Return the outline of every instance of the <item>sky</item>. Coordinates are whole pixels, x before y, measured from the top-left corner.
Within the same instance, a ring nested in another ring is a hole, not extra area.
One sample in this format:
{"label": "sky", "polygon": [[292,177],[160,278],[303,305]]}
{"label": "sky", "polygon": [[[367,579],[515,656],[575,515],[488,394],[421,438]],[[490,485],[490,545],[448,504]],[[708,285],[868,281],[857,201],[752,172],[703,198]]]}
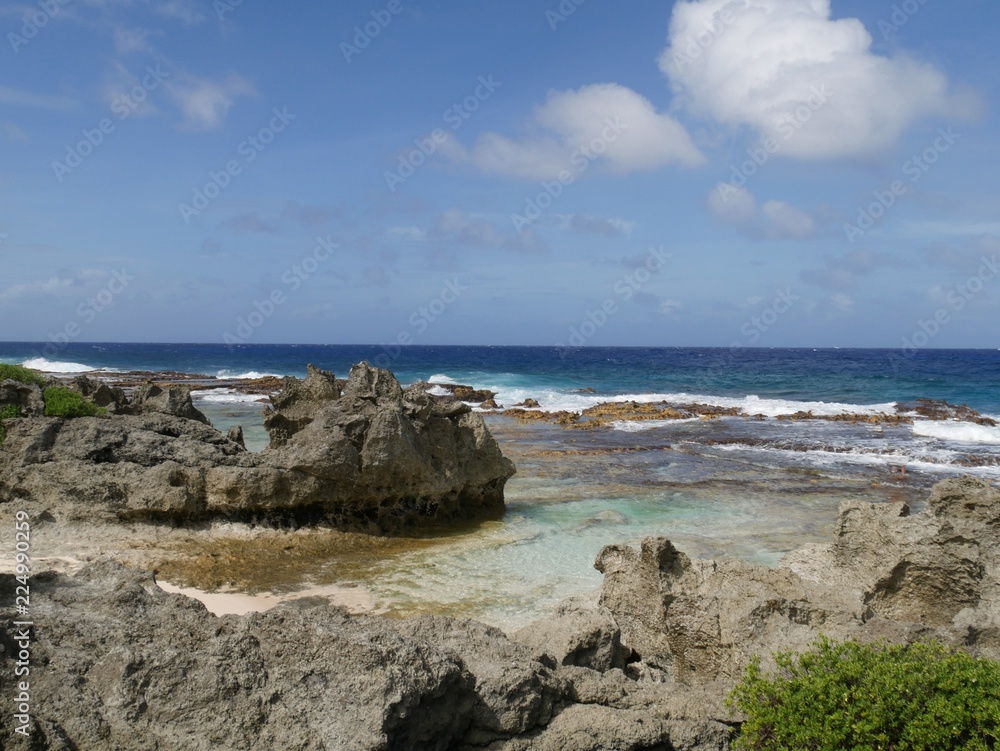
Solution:
{"label": "sky", "polygon": [[488,2],[397,0],[265,3],[258,0],[3,0],[0,17],[0,341],[66,341],[657,346],[997,347],[1000,304],[1000,134],[993,105],[1000,94],[1000,4],[992,0],[628,0],[508,0]]}

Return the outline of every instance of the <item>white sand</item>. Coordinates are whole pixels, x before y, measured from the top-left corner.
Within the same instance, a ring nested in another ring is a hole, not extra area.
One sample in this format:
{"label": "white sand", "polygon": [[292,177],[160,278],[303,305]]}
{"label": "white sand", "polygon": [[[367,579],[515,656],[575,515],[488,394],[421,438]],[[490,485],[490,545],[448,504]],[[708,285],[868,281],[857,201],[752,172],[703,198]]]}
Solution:
{"label": "white sand", "polygon": [[282,603],[309,597],[320,597],[328,600],[331,604],[345,607],[350,613],[370,613],[376,611],[375,597],[369,592],[361,588],[330,586],[299,590],[288,594],[265,593],[254,595],[238,592],[207,592],[194,588],[183,588],[157,579],[158,586],[166,592],[185,595],[203,603],[209,611],[218,616],[231,614],[242,615],[252,612],[265,612]]}

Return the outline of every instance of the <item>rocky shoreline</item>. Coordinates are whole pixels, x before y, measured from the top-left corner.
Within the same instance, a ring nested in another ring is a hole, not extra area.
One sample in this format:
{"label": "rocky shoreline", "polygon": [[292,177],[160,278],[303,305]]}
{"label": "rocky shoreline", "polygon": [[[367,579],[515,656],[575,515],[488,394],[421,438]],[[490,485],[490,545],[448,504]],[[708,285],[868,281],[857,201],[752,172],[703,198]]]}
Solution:
{"label": "rocky shoreline", "polygon": [[[440,749],[506,751],[729,749],[743,719],[723,701],[752,656],[803,648],[820,636],[904,643],[929,638],[1000,660],[1000,492],[982,480],[960,477],[936,484],[919,514],[907,503],[842,502],[832,542],[799,547],[774,568],[733,559],[690,558],[664,538],[648,538],[639,546],[607,545],[595,560],[604,582],[594,594],[566,601],[550,616],[510,634],[470,619],[433,616],[403,619],[351,614],[316,596],[282,604],[262,614],[214,616],[197,600],[164,591],[139,556],[123,561],[115,547],[132,533],[153,537],[225,520],[254,518],[266,526],[332,525],[348,531],[317,535],[306,556],[362,538],[356,532],[404,532],[490,517],[503,509],[503,486],[514,470],[479,416],[449,393],[434,397],[422,383],[403,390],[387,372],[361,365],[344,382],[311,367],[305,381],[284,380],[264,416],[272,446],[257,455],[207,425],[182,386],[118,385],[77,383],[77,388],[109,412],[103,417],[45,418],[40,393],[3,382],[3,395],[22,410],[22,417],[5,421],[7,437],[0,449],[0,523],[12,526],[14,511],[27,511],[38,534],[54,540],[70,538],[85,524],[107,538],[82,540],[80,549],[97,551],[84,566],[39,564],[32,578],[32,715],[30,739],[16,735],[9,712],[0,713],[0,737],[13,749]],[[0,695],[14,696],[15,617],[0,619]],[[276,530],[258,544],[260,565],[276,567],[293,552]],[[3,573],[0,596],[12,603],[17,581]],[[380,544],[419,544],[419,538],[403,537]]]}
{"label": "rocky shoreline", "polygon": [[420,385],[403,390],[391,373],[360,363],[345,382],[312,366],[304,382],[289,377],[264,414],[272,444],[262,453],[247,452],[238,429],[224,437],[194,406],[185,386],[146,384],[127,395],[122,389],[78,378],[74,384],[82,395],[108,413],[102,417],[45,417],[38,385],[7,385],[8,403],[20,409],[22,417],[6,421],[7,437],[0,455],[0,494],[60,518],[101,517],[108,521],[154,521],[180,524],[220,519],[295,526],[320,522],[368,532],[396,532],[416,526],[495,517],[503,513],[503,486],[515,469],[504,457],[480,417],[459,401],[431,397]]}

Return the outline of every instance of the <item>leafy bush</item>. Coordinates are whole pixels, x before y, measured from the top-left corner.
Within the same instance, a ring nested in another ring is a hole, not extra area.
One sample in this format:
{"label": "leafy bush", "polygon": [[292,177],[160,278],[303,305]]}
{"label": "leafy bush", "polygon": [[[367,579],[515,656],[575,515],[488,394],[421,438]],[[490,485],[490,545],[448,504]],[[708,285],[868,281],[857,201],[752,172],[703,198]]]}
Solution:
{"label": "leafy bush", "polygon": [[36,384],[43,387],[45,383],[45,378],[35,371],[29,369],[19,365],[0,363],[0,381],[10,379],[27,384]]}
{"label": "leafy bush", "polygon": [[105,410],[92,403],[85,400],[81,394],[65,387],[54,386],[44,389],[43,394],[45,405],[45,415],[52,417],[77,417],[94,416],[104,414]]}
{"label": "leafy bush", "polygon": [[2,424],[3,419],[15,418],[20,416],[20,408],[16,405],[0,405],[0,444],[2,444],[6,437],[6,431]]}
{"label": "leafy bush", "polygon": [[961,651],[952,652],[933,642],[910,645],[863,645],[853,642],[835,643],[823,638],[804,654],[781,653],[774,655],[780,670],[777,675],[763,676],[758,658],[753,659],[729,700],[748,716],[735,748],[755,751],[805,749],[812,751],[886,750],[897,751],[949,751],[957,749],[981,751],[1000,748],[1000,663],[974,658]]}

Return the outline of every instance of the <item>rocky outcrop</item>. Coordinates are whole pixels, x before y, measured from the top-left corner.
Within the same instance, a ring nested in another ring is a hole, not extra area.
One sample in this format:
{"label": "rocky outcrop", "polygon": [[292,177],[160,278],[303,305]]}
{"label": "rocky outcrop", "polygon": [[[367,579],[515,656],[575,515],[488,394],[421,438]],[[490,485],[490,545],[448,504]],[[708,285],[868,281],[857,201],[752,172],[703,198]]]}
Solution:
{"label": "rocky outcrop", "polygon": [[9,406],[16,407],[22,416],[33,417],[44,415],[44,403],[42,395],[42,390],[37,384],[27,384],[16,380],[8,379],[0,382],[0,407]]}
{"label": "rocky outcrop", "polygon": [[[730,729],[720,724],[677,719],[656,706],[657,689],[628,680],[622,672],[558,666],[550,658],[482,623],[439,617],[403,620],[347,615],[346,611],[311,601],[287,604],[263,614],[214,617],[199,602],[160,590],[150,575],[107,562],[92,564],[74,576],[51,574],[34,576],[30,685],[33,698],[28,739],[16,734],[13,712],[0,712],[0,734],[7,750],[96,749],[183,751],[280,748],[367,751],[473,750],[512,751],[722,749]],[[13,664],[18,626],[0,618],[0,695],[15,697]],[[0,597],[13,598],[15,577],[0,574]]]}
{"label": "rocky outcrop", "polygon": [[289,377],[284,379],[281,392],[271,399],[272,404],[263,411],[264,425],[270,436],[272,449],[285,445],[290,437],[304,428],[312,421],[315,410],[331,401],[339,399],[341,390],[335,375],[331,372],[319,369],[309,363],[307,367],[307,378],[303,381]]}
{"label": "rocky outcrop", "polygon": [[305,382],[290,380],[267,414],[273,444],[259,455],[247,451],[237,433],[226,436],[216,431],[192,404],[186,387],[141,387],[128,403],[117,405],[113,415],[67,419],[34,417],[8,421],[8,436],[0,450],[0,500],[17,499],[58,518],[103,518],[109,520],[168,520],[175,523],[220,518],[295,524],[322,521],[346,528],[394,533],[410,526],[495,517],[503,512],[503,488],[515,468],[503,455],[482,420],[463,403],[452,400],[435,400],[419,389],[402,390],[391,373],[362,364],[355,367],[342,390],[333,375],[312,368]]}
{"label": "rocky outcrop", "polygon": [[[910,641],[928,636],[994,659],[1000,658],[1000,492],[980,480],[962,477],[936,485],[922,513],[912,515],[907,505],[847,502],[841,508],[836,541],[828,545],[810,545],[787,555],[776,569],[737,560],[692,560],[663,538],[646,538],[638,551],[621,545],[604,548],[595,565],[606,575],[599,599],[621,629],[622,643],[641,658],[628,669],[680,687],[715,687],[710,693],[722,699],[754,654],[763,656],[765,667],[772,651],[804,648],[822,634],[835,639]],[[718,702],[713,711],[725,715]]]}
{"label": "rocky outcrop", "polygon": [[[115,748],[120,749],[301,749],[505,751],[727,751],[741,720],[724,703],[725,696],[752,655],[803,647],[820,636],[904,642],[931,636],[987,657],[1000,658],[1000,492],[983,482],[964,477],[936,485],[922,513],[912,514],[905,505],[844,503],[835,541],[794,551],[775,569],[739,561],[690,559],[663,538],[648,538],[639,548],[607,546],[596,560],[606,579],[598,594],[565,602],[553,616],[510,637],[478,622],[436,616],[405,620],[353,615],[313,600],[282,605],[263,615],[213,617],[198,602],[159,590],[151,576],[108,562],[94,564],[74,576],[38,573],[33,577],[31,685],[34,697],[29,741],[13,733],[13,713],[0,713],[0,733],[11,749]],[[0,620],[0,694],[14,696],[14,649],[19,628],[9,616]],[[382,400],[393,395],[392,384],[367,370],[342,397]],[[401,401],[431,420],[434,406],[418,404],[419,394],[399,391]],[[17,580],[1,575],[0,597],[12,600]],[[288,445],[324,420],[329,404]]]}

